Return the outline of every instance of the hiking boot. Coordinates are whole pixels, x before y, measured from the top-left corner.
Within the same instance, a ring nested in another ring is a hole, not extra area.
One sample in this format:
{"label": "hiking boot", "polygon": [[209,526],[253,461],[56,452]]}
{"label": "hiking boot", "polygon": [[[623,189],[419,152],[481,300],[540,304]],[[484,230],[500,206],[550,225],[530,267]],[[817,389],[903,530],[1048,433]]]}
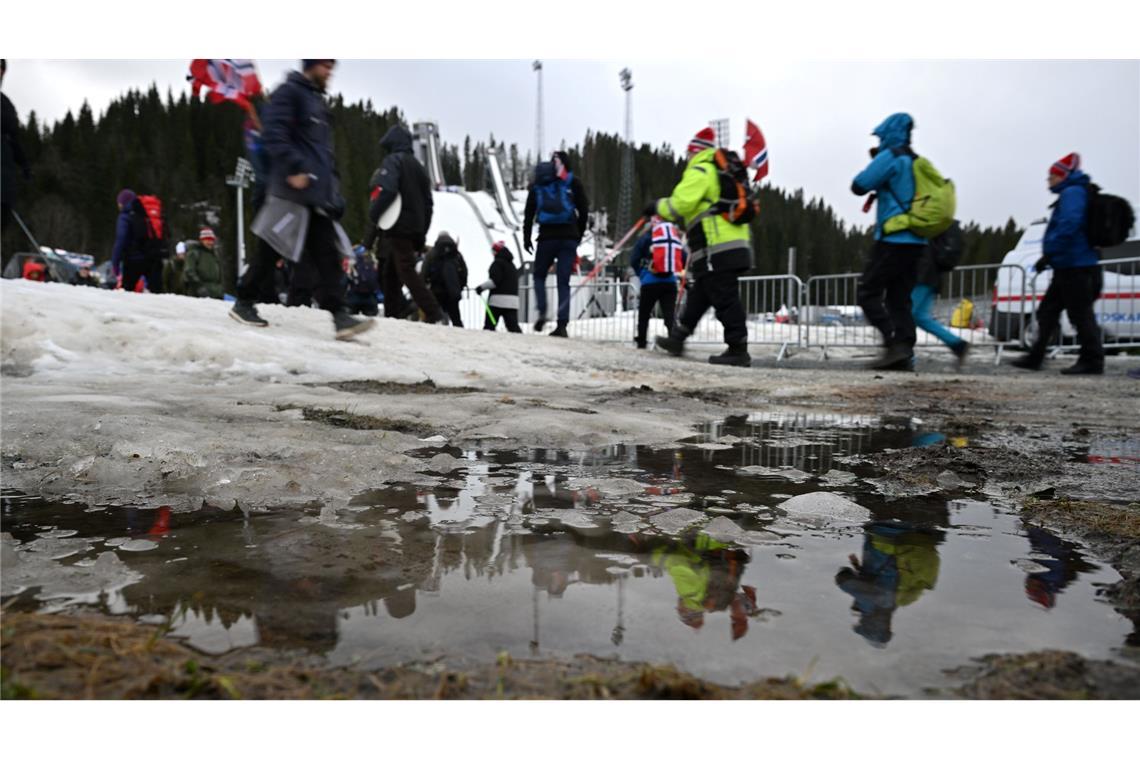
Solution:
{"label": "hiking boot", "polygon": [[535,322],[533,328],[535,333],[541,333],[543,330],[547,321],[545,317],[539,317]]}
{"label": "hiking boot", "polygon": [[1103,363],[1093,363],[1082,360],[1078,360],[1075,364],[1060,371],[1061,375],[1102,375],[1104,371]]}
{"label": "hiking boot", "polygon": [[450,326],[451,322],[447,314],[441,312],[439,315],[433,318],[429,318],[424,321],[428,324],[438,324],[442,326]]}
{"label": "hiking boot", "polygon": [[892,344],[887,347],[877,360],[873,361],[869,366],[870,369],[880,370],[891,369],[897,369],[902,363],[908,363],[912,357],[912,351],[907,347],[901,344]]}
{"label": "hiking boot", "polygon": [[549,336],[556,337],[568,338],[567,327],[565,323],[559,323],[556,328],[556,329],[551,332]]}
{"label": "hiking boot", "polygon": [[913,355],[911,355],[893,364],[877,368],[881,371],[916,372],[917,358]]}
{"label": "hiking boot", "polygon": [[269,323],[264,319],[260,317],[254,304],[250,302],[237,301],[229,312],[229,314],[234,320],[247,325],[259,327],[268,327]]}
{"label": "hiking boot", "polygon": [[1037,371],[1042,369],[1043,357],[1030,353],[1024,356],[1014,360],[1009,364],[1016,368]]}
{"label": "hiking boot", "polygon": [[354,318],[346,310],[342,310],[337,312],[333,313],[335,336],[336,340],[350,340],[355,336],[372,328],[375,324],[372,319],[366,319],[362,320]]}
{"label": "hiking boot", "polygon": [[635,345],[637,349],[647,349],[647,341],[644,339],[639,339],[635,341]]}
{"label": "hiking boot", "polygon": [[963,341],[951,347],[951,350],[954,354],[956,358],[956,365],[958,370],[962,369],[966,361],[967,356],[971,348],[971,344],[967,341]]}
{"label": "hiking boot", "polygon": [[669,353],[674,356],[681,356],[684,349],[684,342],[692,332],[681,326],[672,329],[668,336],[657,336],[655,339],[655,344]]}
{"label": "hiking boot", "polygon": [[710,356],[708,360],[710,364],[743,367],[750,367],[752,359],[747,350],[747,344],[741,344],[733,346],[731,344],[722,355]]}

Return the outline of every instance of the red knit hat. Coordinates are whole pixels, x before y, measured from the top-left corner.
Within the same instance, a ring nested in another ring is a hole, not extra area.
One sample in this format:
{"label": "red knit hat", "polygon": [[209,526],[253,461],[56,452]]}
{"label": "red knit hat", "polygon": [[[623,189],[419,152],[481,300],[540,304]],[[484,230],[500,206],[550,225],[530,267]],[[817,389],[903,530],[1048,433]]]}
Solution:
{"label": "red knit hat", "polygon": [[217,240],[214,232],[210,227],[205,227],[200,230],[199,236],[199,240]]}
{"label": "red knit hat", "polygon": [[1080,169],[1080,157],[1078,153],[1073,152],[1053,163],[1049,171],[1050,176],[1057,176],[1063,179],[1067,178],[1072,172]]}
{"label": "red knit hat", "polygon": [[697,132],[688,145],[687,151],[690,155],[707,149],[716,147],[716,135],[714,130],[710,127],[706,127]]}

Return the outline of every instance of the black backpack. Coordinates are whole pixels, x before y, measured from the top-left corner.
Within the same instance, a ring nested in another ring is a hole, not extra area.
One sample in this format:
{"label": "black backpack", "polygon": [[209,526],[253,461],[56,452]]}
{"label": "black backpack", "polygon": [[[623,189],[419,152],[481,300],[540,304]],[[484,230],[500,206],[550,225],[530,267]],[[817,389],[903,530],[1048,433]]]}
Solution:
{"label": "black backpack", "polygon": [[1135,220],[1134,212],[1129,202],[1118,196],[1102,193],[1098,185],[1090,183],[1088,190],[1088,201],[1086,219],[1086,232],[1090,245],[1096,248],[1114,247],[1121,244],[1127,240],[1134,226]]}
{"label": "black backpack", "polygon": [[726,149],[717,149],[714,159],[717,168],[720,185],[720,198],[713,209],[732,224],[746,224],[752,221],[757,214],[759,204],[751,198],[752,187],[748,176],[747,169],[738,155],[734,151]]}
{"label": "black backpack", "polygon": [[930,240],[928,244],[932,250],[935,264],[940,272],[952,271],[960,262],[964,252],[964,240],[961,229],[956,219],[947,230]]}

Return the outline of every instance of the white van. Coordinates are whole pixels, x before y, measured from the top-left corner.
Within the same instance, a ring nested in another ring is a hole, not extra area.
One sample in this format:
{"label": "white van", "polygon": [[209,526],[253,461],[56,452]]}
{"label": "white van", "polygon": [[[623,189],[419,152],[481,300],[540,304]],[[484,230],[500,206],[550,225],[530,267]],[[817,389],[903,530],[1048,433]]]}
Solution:
{"label": "white van", "polygon": [[[1047,224],[1047,219],[1039,219],[1028,226],[1014,249],[1005,254],[994,285],[988,331],[992,337],[1001,341],[1018,341],[1028,346],[1036,336],[1036,324],[1033,315],[1051,280],[1052,269],[1036,274],[1033,268],[1042,255],[1042,243]],[[1094,304],[1097,320],[1103,330],[1106,346],[1115,342],[1140,342],[1140,238],[1134,238],[1118,246],[1102,250],[1101,256],[1104,278],[1101,298]],[[1063,339],[1075,338],[1075,332],[1066,315],[1062,313],[1061,328]]]}

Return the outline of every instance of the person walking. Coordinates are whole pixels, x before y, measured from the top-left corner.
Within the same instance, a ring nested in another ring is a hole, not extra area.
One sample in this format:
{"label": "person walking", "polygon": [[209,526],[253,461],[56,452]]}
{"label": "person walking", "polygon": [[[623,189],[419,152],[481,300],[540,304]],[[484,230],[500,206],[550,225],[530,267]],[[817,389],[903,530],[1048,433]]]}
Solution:
{"label": "person walking", "polygon": [[504,323],[508,332],[521,333],[518,318],[519,298],[518,294],[519,278],[512,251],[506,245],[503,241],[497,241],[493,247],[494,258],[488,272],[489,278],[474,289],[479,298],[485,290],[490,292],[487,304],[490,314],[485,317],[483,329],[494,331],[499,323]]}
{"label": "person walking", "polygon": [[185,294],[193,297],[223,299],[222,269],[216,248],[216,235],[210,227],[204,227],[200,230],[198,242],[187,246],[186,262],[183,274],[183,286]]}
{"label": "person walking", "polygon": [[116,226],[116,236],[112,252],[112,274],[123,290],[139,292],[140,281],[145,280],[146,289],[154,294],[163,292],[162,283],[163,259],[155,255],[150,244],[147,231],[150,224],[146,210],[132,189],[122,189],[116,198],[119,210]]}
{"label": "person walking", "polygon": [[[2,219],[0,229],[6,230],[13,215],[13,208],[18,197],[18,188],[15,171],[18,167],[25,181],[30,181],[31,177],[30,165],[19,139],[20,124],[18,114],[14,106],[6,94],[0,93],[0,147],[2,162],[0,169],[0,206],[2,206]],[[2,84],[7,68],[6,59],[0,59],[0,84]]]}
{"label": "person walking", "polygon": [[1067,375],[1104,374],[1104,352],[1101,333],[1093,308],[1103,286],[1103,275],[1099,265],[1100,253],[1090,244],[1087,233],[1090,177],[1080,169],[1080,155],[1074,152],[1060,159],[1050,167],[1048,178],[1049,189],[1059,197],[1053,205],[1042,244],[1043,255],[1034,266],[1038,273],[1052,268],[1052,275],[1044,296],[1036,312],[1037,336],[1027,355],[1012,362],[1013,367],[1037,371],[1042,368],[1048,345],[1059,326],[1061,310],[1065,311],[1076,331],[1080,346],[1078,362],[1060,372]]}
{"label": "person walking", "polygon": [[411,133],[398,123],[389,129],[380,142],[380,147],[388,153],[370,181],[370,219],[375,227],[383,214],[399,197],[401,204],[400,214],[391,227],[380,232],[380,244],[384,251],[383,286],[386,316],[401,317],[404,309],[389,308],[397,305],[395,294],[401,292],[401,286],[407,286],[415,303],[423,311],[427,323],[447,322],[447,317],[416,269],[416,253],[424,250],[433,212],[432,186],[427,172],[413,154]]}
{"label": "person walking", "polygon": [[437,301],[448,316],[453,326],[463,327],[459,306],[464,290],[467,286],[467,266],[455,240],[445,231],[441,231],[426,257],[423,268],[429,288]]}
{"label": "person walking", "polygon": [[678,273],[683,271],[688,257],[679,231],[674,224],[654,215],[649,230],[638,239],[631,256],[630,266],[639,278],[640,283],[637,332],[635,338],[636,347],[644,350],[647,346],[648,323],[655,307],[659,302],[666,330],[673,328],[678,289]]}
{"label": "person walking", "polygon": [[916,272],[916,283],[911,294],[912,307],[911,312],[916,326],[932,334],[947,346],[956,357],[958,367],[961,368],[970,349],[970,343],[952,332],[934,317],[933,308],[941,289],[942,271],[939,267],[933,246],[927,246],[920,256]]}
{"label": "person walking", "polygon": [[[555,266],[558,301],[556,329],[549,334],[556,337],[567,337],[570,307],[570,279],[575,263],[578,247],[585,232],[589,215],[588,199],[581,181],[573,175],[567,152],[557,151],[552,154],[552,161],[539,163],[535,171],[535,180],[528,190],[524,213],[523,231],[525,251],[534,253],[533,276],[536,303],[539,315],[534,325],[535,332],[542,332],[547,321],[547,296],[545,281],[551,267]],[[532,242],[532,229],[536,220],[539,225],[537,253]]]}
{"label": "person walking", "polygon": [[[251,255],[248,260],[246,271],[239,276],[236,286],[236,297],[234,305],[229,313],[234,320],[250,326],[269,327],[268,321],[261,317],[256,308],[256,302],[280,304],[277,294],[276,277],[282,261],[271,245],[263,239],[258,238],[251,248]],[[243,126],[247,158],[253,168],[254,176],[251,198],[254,219],[266,201],[267,193],[267,179],[269,175],[269,159],[264,144],[261,119],[265,111],[266,101],[259,98],[254,105],[258,118],[249,117]]]}
{"label": "person walking", "polygon": [[915,181],[912,167],[916,155],[910,147],[914,121],[908,113],[894,113],[871,132],[880,139],[879,145],[871,151],[872,159],[869,165],[854,178],[851,189],[858,197],[874,192],[877,207],[874,241],[856,291],[856,298],[866,318],[882,335],[884,350],[880,357],[869,366],[875,370],[912,370],[915,329],[911,300],[917,276],[917,266],[927,241],[909,229],[885,234],[883,226],[886,221],[908,211],[908,204],[915,194]]}
{"label": "person walking", "polygon": [[669,197],[651,203],[643,212],[646,217],[656,216],[685,227],[689,246],[687,298],[682,315],[667,336],[658,336],[655,344],[676,356],[682,355],[685,342],[709,308],[714,308],[716,316],[723,326],[726,352],[709,358],[709,363],[743,367],[751,365],[745,310],[740,298],[738,280],[752,265],[751,231],[745,217],[733,222],[720,212],[721,184],[716,158],[715,133],[711,127],[698,131],[687,147],[689,159],[680,182]]}
{"label": "person walking", "polygon": [[293,71],[274,92],[264,111],[264,145],[269,157],[268,195],[299,205],[308,212],[308,223],[301,257],[292,274],[292,284],[298,288],[312,289],[320,307],[332,315],[336,340],[348,340],[373,326],[372,320],[357,320],[343,306],[344,283],[341,232],[337,223],[345,208],[335,164],[331,114],[324,95],[336,62],[331,59],[304,59],[301,72]]}

